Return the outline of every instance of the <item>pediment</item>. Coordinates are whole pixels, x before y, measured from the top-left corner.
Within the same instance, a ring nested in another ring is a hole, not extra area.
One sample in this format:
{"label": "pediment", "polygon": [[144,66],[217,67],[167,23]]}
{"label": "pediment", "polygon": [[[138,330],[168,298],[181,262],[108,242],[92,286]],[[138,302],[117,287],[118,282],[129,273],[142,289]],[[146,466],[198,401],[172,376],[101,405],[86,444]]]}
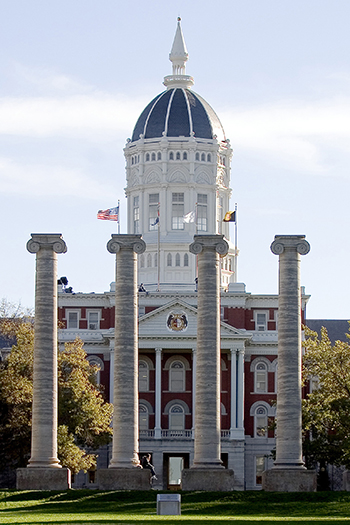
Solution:
{"label": "pediment", "polygon": [[[197,335],[197,324],[198,312],[197,308],[192,306],[181,300],[176,299],[146,314],[139,318],[139,339],[147,338],[164,339],[196,339]],[[251,338],[251,334],[243,330],[237,329],[221,321],[221,339],[235,339],[246,340]]]}

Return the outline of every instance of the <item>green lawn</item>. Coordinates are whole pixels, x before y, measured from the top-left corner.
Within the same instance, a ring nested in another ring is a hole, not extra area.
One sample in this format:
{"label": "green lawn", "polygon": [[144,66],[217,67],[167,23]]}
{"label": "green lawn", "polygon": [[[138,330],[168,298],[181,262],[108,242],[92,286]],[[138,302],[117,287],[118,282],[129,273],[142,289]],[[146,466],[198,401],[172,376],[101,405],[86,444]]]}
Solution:
{"label": "green lawn", "polygon": [[294,493],[236,492],[228,493],[218,493],[190,492],[182,493],[182,516],[156,516],[156,492],[103,491],[73,490],[58,492],[20,491],[7,490],[0,492],[0,523],[25,524],[78,524],[82,525],[113,524],[131,525],[149,522],[173,524],[179,521],[194,525],[199,525],[201,521],[212,522],[217,525],[233,521],[237,524],[254,525],[261,521],[264,525],[293,522],[308,524],[319,524],[325,522],[339,525],[345,522],[350,525],[350,493],[340,492]]}

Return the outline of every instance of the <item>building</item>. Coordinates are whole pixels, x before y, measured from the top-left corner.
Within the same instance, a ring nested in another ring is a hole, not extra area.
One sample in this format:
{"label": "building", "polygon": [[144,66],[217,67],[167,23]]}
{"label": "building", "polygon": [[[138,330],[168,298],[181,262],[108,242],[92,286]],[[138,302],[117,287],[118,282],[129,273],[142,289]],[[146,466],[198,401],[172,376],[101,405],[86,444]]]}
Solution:
{"label": "building", "polygon": [[[224,234],[229,244],[229,253],[221,261],[221,444],[223,465],[234,470],[236,489],[260,489],[261,475],[271,461],[270,454],[275,445],[274,432],[270,424],[275,415],[274,402],[276,398],[278,295],[254,295],[246,291],[245,284],[236,282],[236,248],[230,237],[229,222],[223,222],[224,213],[230,211],[230,184],[232,149],[218,117],[206,101],[192,90],[193,78],[184,73],[188,56],[179,19],[170,58],[173,70],[164,80],[165,90],[154,98],[142,112],[125,147],[128,218],[128,233],[140,233],[147,245],[146,252],[139,257],[139,282],[141,286],[139,294],[139,383],[140,453],[150,452],[158,475],[159,488],[181,487],[181,468],[190,466],[193,455],[197,317],[196,258],[188,249],[194,234]],[[59,293],[59,318],[66,327],[60,331],[60,344],[79,336],[84,341],[89,360],[100,367],[99,380],[105,387],[106,398],[113,399],[111,371],[113,367],[114,311],[114,282],[109,291],[102,294]],[[303,293],[302,308],[304,314],[308,297]],[[99,460],[107,463],[109,457],[105,453]]]}

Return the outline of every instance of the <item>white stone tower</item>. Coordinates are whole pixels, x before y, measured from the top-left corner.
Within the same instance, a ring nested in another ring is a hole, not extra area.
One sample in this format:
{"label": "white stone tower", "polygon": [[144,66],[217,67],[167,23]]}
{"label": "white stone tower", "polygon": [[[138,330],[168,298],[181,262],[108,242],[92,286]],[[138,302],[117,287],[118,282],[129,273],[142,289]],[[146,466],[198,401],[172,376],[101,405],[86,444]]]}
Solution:
{"label": "white stone tower", "polygon": [[[128,200],[128,234],[141,234],[147,246],[147,251],[139,257],[139,283],[143,283],[147,291],[194,290],[194,282],[197,275],[196,257],[187,250],[192,241],[194,234],[223,234],[229,243],[229,254],[222,260],[221,283],[224,288],[237,279],[234,273],[234,247],[230,240],[228,223],[223,222],[224,214],[230,210],[229,203],[231,194],[230,183],[230,169],[232,150],[219,119],[208,103],[191,89],[194,79],[184,73],[188,55],[179,19],[170,57],[173,67],[173,74],[164,78],[165,91],[155,97],[142,112],[133,130],[132,138],[128,139],[125,149],[127,183],[126,192]],[[185,222],[182,217],[192,212]]]}

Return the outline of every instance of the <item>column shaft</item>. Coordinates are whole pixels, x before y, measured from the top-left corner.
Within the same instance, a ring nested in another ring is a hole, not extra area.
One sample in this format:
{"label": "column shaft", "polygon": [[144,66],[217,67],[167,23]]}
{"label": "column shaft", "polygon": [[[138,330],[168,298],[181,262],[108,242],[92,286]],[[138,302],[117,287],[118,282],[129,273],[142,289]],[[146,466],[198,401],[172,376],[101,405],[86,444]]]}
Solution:
{"label": "column shaft", "polygon": [[27,244],[28,251],[36,254],[35,314],[34,358],[33,379],[33,400],[31,456],[27,467],[46,467],[61,468],[57,456],[57,420],[58,416],[57,355],[57,254],[66,252],[66,246],[60,234],[32,234],[32,238]]}
{"label": "column shaft", "polygon": [[196,386],[195,436],[193,468],[221,468],[220,393],[220,284],[219,253],[226,254],[228,250],[228,246],[221,235],[210,236],[206,235],[195,235],[193,244],[189,247],[191,252],[198,254],[198,306],[197,339]]}
{"label": "column shaft", "polygon": [[162,370],[161,364],[162,348],[155,348],[156,355],[156,359],[155,382],[155,438],[160,440],[161,436],[161,374]]}
{"label": "column shaft", "polygon": [[145,244],[138,235],[113,235],[107,246],[108,250],[112,253],[116,253],[116,279],[115,302],[115,334],[113,396],[114,402],[113,425],[113,440],[112,457],[109,468],[133,468],[132,461],[138,458],[138,441],[139,437],[138,426],[138,331],[137,262],[136,253],[142,253],[145,248]]}

